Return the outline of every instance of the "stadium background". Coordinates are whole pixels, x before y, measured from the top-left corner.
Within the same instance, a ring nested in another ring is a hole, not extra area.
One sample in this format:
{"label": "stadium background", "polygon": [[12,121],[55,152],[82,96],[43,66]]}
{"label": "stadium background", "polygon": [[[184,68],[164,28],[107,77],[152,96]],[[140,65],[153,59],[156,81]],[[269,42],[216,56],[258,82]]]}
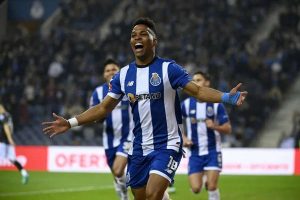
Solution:
{"label": "stadium background", "polygon": [[[78,128],[69,133],[50,140],[42,134],[40,122],[50,118],[53,112],[69,117],[88,108],[89,97],[94,88],[102,82],[101,67],[105,58],[113,57],[123,65],[134,59],[128,44],[132,21],[140,16],[149,16],[157,22],[159,43],[158,54],[163,57],[168,57],[174,59],[191,73],[200,69],[209,72],[213,79],[213,86],[222,91],[227,91],[239,81],[244,83],[243,88],[249,91],[247,102],[241,108],[227,107],[233,127],[232,135],[222,138],[223,145],[229,153],[227,158],[233,156],[239,163],[227,163],[228,167],[240,166],[234,169],[239,173],[249,167],[251,174],[261,174],[256,171],[262,170],[264,174],[284,174],[289,176],[281,176],[282,184],[276,186],[271,175],[264,178],[270,182],[270,189],[278,190],[280,194],[274,193],[272,197],[263,196],[267,193],[258,188],[251,199],[283,199],[288,192],[291,196],[287,199],[297,199],[300,195],[294,187],[299,183],[299,176],[290,176],[299,172],[299,152],[292,149],[299,148],[300,126],[299,101],[300,97],[300,80],[299,76],[300,60],[300,42],[299,31],[300,3],[296,0],[190,0],[186,1],[174,0],[151,0],[147,1],[137,0],[90,0],[86,1],[74,0],[0,0],[0,100],[13,116],[15,128],[14,137],[18,146],[17,151],[18,158],[32,171],[31,182],[27,188],[19,186],[19,182],[13,178],[17,176],[9,171],[14,169],[5,161],[0,161],[0,194],[0,199],[17,199],[26,193],[32,195],[36,191],[49,189],[49,193],[39,194],[36,199],[59,199],[63,197],[50,193],[56,189],[51,187],[58,182],[53,182],[41,189],[34,184],[36,180],[66,177],[63,184],[56,187],[73,188],[71,174],[55,173],[53,171],[73,171],[69,165],[62,170],[53,170],[49,165],[53,164],[49,156],[56,148],[64,153],[66,146],[82,147],[78,151],[86,152],[80,160],[78,152],[74,163],[80,167],[80,162],[85,163],[90,148],[100,153],[102,140],[99,130],[102,125],[92,125]],[[225,187],[222,196],[226,199],[240,199],[249,194],[246,185],[240,197],[225,196],[238,191],[227,189],[226,185],[235,185],[247,182],[250,177],[238,176],[231,177],[226,175],[221,181],[221,188]],[[178,192],[171,198],[180,199],[190,194],[185,175],[178,175],[178,186],[186,189]],[[263,153],[254,154],[253,162],[249,162],[248,156],[234,157],[236,153],[247,150],[246,156],[264,148],[271,153],[262,157]],[[100,198],[101,193],[96,186],[83,194],[88,195],[94,192],[99,192],[94,199],[106,199],[115,197],[113,189],[108,187],[110,196]],[[67,190],[57,194],[68,194],[72,196],[79,191]],[[91,184],[108,186],[112,182],[104,183],[95,181]],[[72,174],[79,180],[88,175]],[[89,168],[81,168],[76,171],[94,171]],[[262,177],[252,176],[257,183]],[[7,180],[15,189],[6,187]],[[99,175],[99,179],[104,179],[110,175]],[[6,194],[18,194],[18,191],[25,192],[15,196]],[[104,165],[99,157],[97,164]],[[280,152],[289,152],[279,157]],[[50,173],[33,171],[52,171]],[[292,178],[290,182],[283,180]]]}

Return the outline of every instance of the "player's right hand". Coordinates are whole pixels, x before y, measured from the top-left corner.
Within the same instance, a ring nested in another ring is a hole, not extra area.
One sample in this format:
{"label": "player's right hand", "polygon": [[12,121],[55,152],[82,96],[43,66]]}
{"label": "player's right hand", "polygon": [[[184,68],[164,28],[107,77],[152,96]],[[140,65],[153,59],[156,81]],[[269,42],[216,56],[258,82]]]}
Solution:
{"label": "player's right hand", "polygon": [[55,121],[47,122],[43,122],[42,125],[46,127],[43,129],[44,134],[48,135],[51,138],[56,135],[66,132],[67,130],[71,128],[69,122],[65,119],[63,117],[59,116],[54,113],[53,114],[54,119],[55,117]]}
{"label": "player's right hand", "polygon": [[241,94],[238,96],[237,102],[236,100],[236,105],[238,106],[242,105],[245,100],[248,93],[247,91],[242,91],[240,92],[238,91],[241,86],[242,86],[242,83],[237,84],[234,88],[232,88],[230,92],[230,96],[233,96],[238,92]]}

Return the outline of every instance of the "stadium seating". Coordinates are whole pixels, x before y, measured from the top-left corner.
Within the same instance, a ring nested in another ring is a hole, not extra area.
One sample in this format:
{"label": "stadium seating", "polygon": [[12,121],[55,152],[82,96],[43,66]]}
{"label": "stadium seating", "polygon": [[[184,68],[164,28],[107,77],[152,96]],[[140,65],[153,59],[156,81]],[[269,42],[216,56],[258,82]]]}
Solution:
{"label": "stadium seating", "polygon": [[[213,78],[213,86],[223,91],[227,91],[239,81],[244,83],[246,88],[250,93],[246,105],[239,109],[228,107],[233,127],[233,136],[223,139],[231,146],[248,146],[258,133],[264,124],[265,120],[280,103],[285,90],[291,85],[300,67],[300,49],[298,44],[299,26],[299,13],[282,1],[263,1],[257,0],[247,1],[217,1],[207,0],[201,1],[193,0],[188,3],[178,0],[157,0],[145,1],[131,0],[124,11],[125,15],[124,20],[112,23],[110,27],[110,33],[103,41],[99,41],[99,37],[95,32],[109,16],[113,15],[113,9],[121,1],[72,1],[68,4],[61,4],[63,13],[58,23],[53,27],[50,35],[46,38],[41,37],[38,32],[26,34],[20,28],[2,42],[0,48],[0,90],[1,100],[10,104],[5,106],[10,110],[14,118],[16,129],[16,140],[18,144],[69,145],[79,144],[69,135],[60,140],[47,140],[41,132],[40,122],[50,117],[51,111],[67,116],[71,105],[77,105],[83,109],[88,107],[88,99],[93,89],[103,81],[101,77],[101,64],[106,57],[114,57],[123,65],[127,63],[133,59],[128,42],[130,35],[132,21],[139,16],[150,16],[157,22],[159,44],[158,55],[174,59],[192,73],[200,69],[209,72]],[[252,53],[247,47],[247,43],[255,33],[257,28],[263,21],[273,7],[278,4],[287,7],[286,12],[281,14],[279,26],[274,27],[269,37],[261,42],[257,51]],[[98,145],[102,142],[96,126],[84,128],[80,145]]]}

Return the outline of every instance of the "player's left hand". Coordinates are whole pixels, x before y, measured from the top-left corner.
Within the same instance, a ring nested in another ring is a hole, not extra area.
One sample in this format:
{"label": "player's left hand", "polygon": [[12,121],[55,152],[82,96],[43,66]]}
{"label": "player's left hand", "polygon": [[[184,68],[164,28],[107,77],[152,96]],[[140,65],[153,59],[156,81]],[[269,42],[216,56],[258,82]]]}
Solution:
{"label": "player's left hand", "polygon": [[232,96],[236,95],[237,92],[241,93],[240,94],[240,95],[236,103],[237,107],[238,106],[242,105],[245,100],[246,97],[248,93],[247,91],[241,91],[241,92],[238,91],[239,89],[242,85],[242,83],[239,83],[239,84],[235,86],[235,87],[231,89],[230,94]]}

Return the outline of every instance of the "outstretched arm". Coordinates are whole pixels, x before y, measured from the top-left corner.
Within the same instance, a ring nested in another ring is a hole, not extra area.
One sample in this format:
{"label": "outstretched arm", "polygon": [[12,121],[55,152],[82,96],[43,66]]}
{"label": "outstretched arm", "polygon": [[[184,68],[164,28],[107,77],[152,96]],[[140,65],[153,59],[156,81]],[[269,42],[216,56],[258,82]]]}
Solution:
{"label": "outstretched arm", "polygon": [[107,95],[103,101],[99,104],[95,106],[90,108],[84,112],[80,114],[69,120],[67,120],[64,118],[53,113],[53,117],[55,118],[55,121],[47,122],[43,122],[42,125],[46,126],[43,130],[43,132],[51,137],[65,132],[72,127],[79,125],[82,125],[90,123],[95,121],[104,119],[106,116],[108,114],[114,109],[119,102],[119,100],[113,98]]}
{"label": "outstretched arm", "polygon": [[229,92],[231,93],[223,93],[217,90],[207,87],[202,87],[198,85],[194,82],[190,81],[183,89],[187,94],[194,97],[203,102],[208,102],[217,103],[221,102],[228,103],[234,105],[242,105],[247,95],[247,91],[239,92],[238,90],[242,84],[240,83]]}

